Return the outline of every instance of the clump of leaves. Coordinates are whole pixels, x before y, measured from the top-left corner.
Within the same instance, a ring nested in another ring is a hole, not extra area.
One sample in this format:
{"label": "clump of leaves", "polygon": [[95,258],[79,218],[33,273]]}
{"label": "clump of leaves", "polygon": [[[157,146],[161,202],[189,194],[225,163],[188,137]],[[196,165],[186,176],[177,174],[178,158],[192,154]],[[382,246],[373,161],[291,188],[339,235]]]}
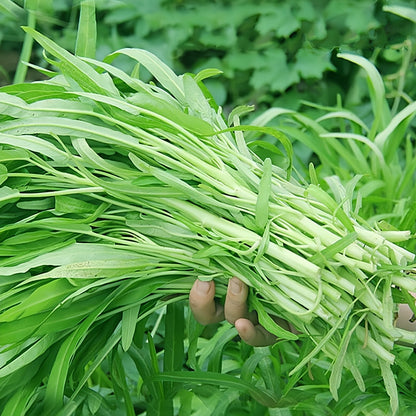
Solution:
{"label": "clump of leaves", "polygon": [[[374,65],[362,57],[351,54],[339,54],[339,58],[353,63],[362,68],[363,78],[367,80],[371,101],[370,114],[364,119],[340,103],[335,107],[326,107],[311,103],[304,103],[314,108],[318,115],[311,116],[283,108],[271,108],[251,122],[260,125],[270,125],[291,136],[296,142],[299,168],[306,172],[305,166],[311,159],[317,166],[317,171],[310,165],[309,176],[326,189],[330,189],[335,198],[340,205],[354,201],[347,209],[357,213],[370,224],[383,230],[406,229],[416,232],[416,191],[414,186],[415,180],[416,164],[414,118],[416,114],[416,103],[403,94],[390,105],[386,96],[385,83]],[[414,241],[408,240],[408,248],[414,249]],[[277,145],[274,139],[269,139],[270,146]],[[264,153],[265,145],[258,149],[259,154]],[[254,139],[254,133],[247,133],[250,139]],[[409,70],[413,64],[409,63],[405,70]],[[281,158],[276,151],[276,159]]]}
{"label": "clump of leaves", "polygon": [[[294,342],[299,337],[278,326],[269,315],[280,315],[300,330],[307,346],[289,372],[289,377],[302,373],[304,366],[321,353],[332,362],[329,389],[336,400],[343,373],[348,370],[362,392],[367,387],[355,358],[356,345],[365,345],[361,352],[366,361],[384,380],[385,392],[394,413],[400,404],[392,366],[396,359],[394,342],[416,343],[416,334],[394,327],[396,304],[408,301],[408,291],[416,291],[416,277],[403,271],[410,268],[415,255],[398,245],[412,236],[407,230],[383,231],[371,227],[350,209],[348,197],[340,204],[315,183],[301,183],[292,177],[292,146],[285,135],[268,127],[240,126],[239,115],[247,109],[237,107],[227,121],[201,81],[219,71],[210,70],[179,76],[149,52],[139,49],[122,49],[103,61],[76,57],[31,28],[25,28],[53,58],[47,58],[58,70],[49,81],[5,87],[0,92],[1,194],[1,234],[2,238],[0,340],[1,347],[0,400],[6,412],[16,408],[15,414],[71,414],[89,397],[93,407],[95,394],[88,391],[87,382],[108,356],[114,388],[123,398],[128,414],[134,414],[134,405],[126,390],[123,366],[117,350],[128,351],[149,391],[149,409],[160,414],[172,414],[176,383],[216,384],[248,394],[266,407],[286,407],[288,398],[265,381],[261,388],[249,380],[215,372],[178,372],[183,354],[183,337],[174,338],[184,312],[176,304],[185,299],[195,278],[217,280],[218,296],[223,296],[228,277],[238,276],[251,287],[250,306],[258,311],[260,322],[283,341]],[[168,308],[163,373],[159,372],[157,353],[149,336],[145,349],[139,352],[145,318],[164,307]],[[247,146],[245,132],[254,131],[276,136],[286,152],[286,164],[278,168],[267,158],[263,161]],[[158,84],[146,83],[111,64],[120,54],[132,58],[152,73]],[[86,51],[87,43],[79,41],[79,51]],[[217,368],[221,355],[213,360]]]}

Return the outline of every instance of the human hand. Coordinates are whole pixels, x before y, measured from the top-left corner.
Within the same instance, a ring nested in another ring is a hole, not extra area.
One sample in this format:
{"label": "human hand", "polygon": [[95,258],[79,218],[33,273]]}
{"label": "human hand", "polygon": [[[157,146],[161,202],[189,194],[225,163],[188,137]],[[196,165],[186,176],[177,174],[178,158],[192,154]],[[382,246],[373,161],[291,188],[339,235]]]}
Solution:
{"label": "human hand", "polygon": [[[413,317],[413,313],[411,309],[408,304],[399,304],[397,318],[395,323],[397,327],[403,329],[411,331],[416,331],[416,321]],[[416,301],[416,293],[410,292],[409,292],[415,299]]]}
{"label": "human hand", "polygon": [[[225,319],[235,326],[242,340],[248,344],[254,346],[265,346],[274,344],[278,338],[269,332],[258,323],[257,314],[254,312],[248,312],[247,302],[248,288],[246,284],[236,277],[232,277],[229,281],[224,307],[214,301],[215,292],[215,285],[213,281],[204,281],[196,280],[190,292],[189,300],[191,310],[196,320],[204,325],[220,322]],[[416,322],[411,319],[413,313],[407,304],[400,304],[397,319],[395,323],[397,327],[412,331],[416,331]],[[277,318],[279,325],[292,332],[297,333],[286,321]],[[416,298],[416,293],[411,294]]]}
{"label": "human hand", "polygon": [[212,281],[206,281],[196,280],[190,292],[189,301],[191,310],[196,320],[204,325],[220,322],[225,319],[229,322],[234,325],[243,341],[252,346],[266,346],[274,344],[277,340],[276,336],[270,333],[258,323],[256,312],[249,312],[247,305],[248,288],[246,284],[236,277],[232,277],[229,281],[224,307],[214,301],[215,291],[215,283]]}

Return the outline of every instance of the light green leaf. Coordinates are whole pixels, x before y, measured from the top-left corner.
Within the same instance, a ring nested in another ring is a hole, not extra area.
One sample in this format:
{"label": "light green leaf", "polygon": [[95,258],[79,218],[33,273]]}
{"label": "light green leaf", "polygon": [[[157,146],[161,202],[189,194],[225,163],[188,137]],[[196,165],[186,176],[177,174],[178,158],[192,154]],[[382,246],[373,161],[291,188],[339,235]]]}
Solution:
{"label": "light green leaf", "polygon": [[60,347],[50,373],[46,387],[45,396],[45,406],[58,409],[62,406],[65,386],[66,385],[70,362],[81,342],[85,338],[90,327],[98,317],[118,295],[125,290],[125,285],[120,285],[117,289],[110,293],[102,302],[98,303],[92,312],[88,314],[84,320],[76,327],[71,335],[67,337]]}
{"label": "light green leaf", "polygon": [[372,140],[377,132],[385,128],[391,119],[390,111],[386,100],[384,83],[380,74],[375,66],[368,60],[362,56],[346,53],[341,53],[337,55],[339,58],[347,60],[360,66],[365,71],[367,78],[373,110],[373,114],[375,119],[369,135]]}
{"label": "light green leaf", "polygon": [[48,52],[60,60],[59,66],[64,74],[72,78],[86,91],[99,93],[110,96],[119,96],[119,93],[108,74],[100,74],[93,69],[90,65],[59,46],[54,42],[40,33],[29,27],[22,28],[29,34]]}
{"label": "light green leaf", "polygon": [[182,104],[186,104],[186,101],[184,93],[182,78],[176,75],[169,66],[168,66],[153,54],[148,51],[141,49],[125,48],[117,51],[106,58],[104,62],[110,62],[121,54],[126,55],[134,59],[145,67],[160,83],[166,89]]}
{"label": "light green leaf", "polygon": [[[160,99],[146,93],[138,93],[131,97],[130,101],[132,102],[144,110],[151,111],[167,119],[172,121],[182,128],[186,129],[194,133],[202,135],[214,135],[214,127],[202,119],[188,114],[172,105],[165,100]],[[200,107],[199,111],[208,111],[208,110]]]}
{"label": "light green leaf", "polygon": [[24,9],[22,8],[15,2],[11,0],[0,0],[0,13],[1,13],[8,16],[13,19],[20,19],[24,14]]}
{"label": "light green leaf", "polygon": [[0,188],[0,205],[4,203],[5,202],[10,202],[19,198],[20,194],[18,190],[5,186],[4,186]]}
{"label": "light green leaf", "polygon": [[179,370],[182,368],[184,357],[184,340],[185,336],[184,331],[184,306],[180,303],[176,302],[167,305],[165,317],[165,342],[164,346],[165,350],[164,355],[164,371],[174,371]]}
{"label": "light green leaf", "polygon": [[55,198],[55,211],[62,213],[75,213],[80,214],[93,213],[96,209],[96,205],[93,204],[80,199],[65,195],[57,195]]}
{"label": "light green leaf", "polygon": [[74,291],[73,287],[67,280],[61,279],[59,280],[55,280],[42,285],[26,297],[22,302],[15,306],[10,308],[2,313],[0,316],[0,322],[6,322],[15,320],[26,316],[33,315],[46,310],[51,309],[57,305],[70,293]]}
{"label": "light green leaf", "polygon": [[258,192],[255,211],[255,215],[256,225],[263,231],[269,219],[269,207],[271,190],[272,168],[272,163],[270,158],[264,159],[263,167],[262,178],[261,176]]}
{"label": "light green leaf", "polygon": [[297,335],[283,328],[275,322],[265,310],[264,307],[258,299],[254,296],[250,297],[250,302],[253,308],[258,314],[259,323],[268,331],[277,336],[280,339],[295,340],[299,339]]}
{"label": "light green leaf", "polygon": [[131,260],[137,259],[137,254],[127,250],[117,249],[109,245],[89,243],[75,243],[68,246],[40,255],[33,259],[15,266],[5,267],[0,267],[0,274],[9,276],[18,273],[24,273],[33,268],[45,265],[58,266],[90,261],[108,260],[114,257],[121,261],[130,259]]}
{"label": "light green leaf", "polygon": [[97,35],[96,30],[95,3],[95,0],[82,0],[80,4],[80,13],[76,44],[75,50],[77,56],[95,58],[96,40]]}
{"label": "light green leaf", "polygon": [[416,23],[416,9],[410,7],[395,5],[384,5],[383,7],[383,11],[387,12],[392,13]]}
{"label": "light green leaf", "polygon": [[[60,163],[68,163],[68,155],[64,152],[60,150],[50,142],[35,136],[22,134],[19,131],[19,127],[16,126],[12,134],[0,132],[0,143],[22,148],[23,149],[27,149],[33,152],[40,153]],[[7,129],[7,122],[4,122],[0,128],[4,130]],[[36,124],[36,120],[32,119],[31,123]],[[15,124],[19,124],[20,120]]]}
{"label": "light green leaf", "polygon": [[50,349],[53,344],[59,340],[62,336],[62,334],[51,333],[46,335],[38,340],[33,345],[16,357],[6,365],[0,368],[0,378],[5,377],[32,362],[43,354]]}
{"label": "light green leaf", "polygon": [[194,78],[195,82],[198,83],[204,80],[204,79],[220,75],[224,72],[216,68],[205,68],[196,74]]}
{"label": "light green leaf", "polygon": [[290,177],[292,167],[293,159],[293,148],[291,142],[285,134],[278,130],[274,128],[254,125],[244,125],[240,126],[234,126],[220,131],[219,133],[230,131],[245,131],[257,133],[259,135],[264,134],[272,136],[276,138],[283,146],[287,154],[288,160],[289,165],[287,169],[287,176]]}
{"label": "light green leaf", "polygon": [[413,102],[400,111],[399,113],[395,115],[388,125],[375,137],[374,142],[377,148],[381,149],[384,155],[385,155],[386,163],[389,163],[395,156],[397,150],[402,143],[406,136],[405,132],[409,124],[416,114],[416,102]]}
{"label": "light green leaf", "polygon": [[130,348],[135,332],[139,313],[140,309],[140,305],[129,308],[123,312],[122,316],[121,337],[121,342],[123,350],[126,351]]}

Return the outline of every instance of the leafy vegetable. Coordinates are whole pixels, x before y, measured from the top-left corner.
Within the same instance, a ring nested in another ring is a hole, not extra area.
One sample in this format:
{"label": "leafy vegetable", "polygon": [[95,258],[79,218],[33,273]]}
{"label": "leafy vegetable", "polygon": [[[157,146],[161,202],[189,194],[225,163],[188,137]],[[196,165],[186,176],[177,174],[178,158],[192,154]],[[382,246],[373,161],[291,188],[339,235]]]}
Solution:
{"label": "leafy vegetable", "polygon": [[[40,83],[44,95],[36,99],[27,86],[15,85],[0,92],[0,161],[2,165],[2,205],[0,211],[0,236],[2,240],[0,338],[0,382],[9,387],[0,390],[0,405],[13,409],[19,397],[26,403],[36,402],[30,414],[68,413],[88,399],[87,381],[106,357],[110,360],[114,390],[124,399],[126,414],[133,414],[133,403],[125,394],[125,374],[118,355],[113,355],[119,345],[129,353],[149,390],[151,408],[158,414],[171,413],[174,384],[185,377],[177,372],[184,346],[181,338],[175,339],[172,330],[183,334],[180,318],[184,311],[175,303],[185,300],[195,278],[215,279],[219,296],[223,296],[228,278],[236,275],[250,286],[253,306],[259,308],[262,322],[273,328],[269,317],[275,314],[287,320],[309,340],[308,349],[290,371],[289,376],[300,377],[304,367],[321,353],[334,362],[330,390],[336,399],[342,368],[350,371],[361,390],[366,386],[354,361],[356,345],[361,345],[363,358],[382,375],[393,413],[398,409],[399,400],[392,370],[395,360],[394,342],[416,344],[416,334],[394,327],[395,307],[389,299],[401,291],[416,291],[416,278],[405,271],[411,268],[415,255],[397,244],[411,238],[407,230],[386,233],[368,225],[352,208],[351,195],[338,183],[339,201],[319,186],[291,176],[292,156],[288,138],[281,133],[275,135],[286,151],[281,168],[261,159],[249,149],[236,113],[230,128],[221,111],[190,75],[179,76],[149,52],[137,49],[123,50],[109,56],[105,63],[76,57],[30,27],[26,29],[54,59],[60,75]],[[151,361],[145,361],[132,341],[145,318],[166,306],[169,310],[166,338],[170,343],[164,357],[165,375],[159,375],[157,355],[151,336],[143,348]],[[246,380],[210,375],[205,380],[245,392],[268,406],[284,406],[285,400],[271,391],[262,391]],[[147,84],[113,67],[111,61],[122,53],[150,70],[157,82]],[[293,341],[294,335],[273,327],[285,342]],[[211,366],[219,366],[222,348],[217,349]],[[223,346],[236,332],[228,332],[218,344]],[[200,372],[189,380],[199,384]],[[258,134],[272,131],[258,126]]]}

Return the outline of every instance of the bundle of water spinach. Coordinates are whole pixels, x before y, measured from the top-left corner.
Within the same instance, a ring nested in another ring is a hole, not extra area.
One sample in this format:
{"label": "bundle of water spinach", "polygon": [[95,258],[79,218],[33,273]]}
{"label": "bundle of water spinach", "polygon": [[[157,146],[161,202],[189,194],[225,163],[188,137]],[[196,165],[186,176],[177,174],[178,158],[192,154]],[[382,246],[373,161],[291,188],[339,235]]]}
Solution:
{"label": "bundle of water spinach", "polygon": [[[125,48],[107,57],[103,62],[75,57],[35,31],[27,29],[45,50],[57,71],[46,81],[5,87],[0,90],[0,206],[0,401],[4,406],[21,387],[22,377],[29,387],[26,400],[38,394],[49,408],[58,408],[67,397],[74,401],[91,373],[91,365],[104,344],[108,353],[120,343],[128,350],[138,322],[165,304],[186,299],[194,279],[216,279],[219,297],[223,294],[229,277],[237,276],[250,286],[250,306],[258,311],[260,323],[283,340],[313,339],[313,346],[291,372],[303,371],[316,354],[323,352],[331,362],[330,390],[335,399],[343,374],[352,375],[363,391],[366,387],[356,360],[357,353],[381,374],[394,412],[400,404],[391,365],[395,362],[394,343],[416,344],[416,334],[394,327],[398,302],[408,299],[410,291],[416,291],[416,278],[409,271],[415,256],[398,244],[412,237],[408,231],[382,231],[369,227],[352,209],[351,196],[346,192],[338,202],[317,184],[291,178],[291,147],[289,139],[272,129],[239,125],[239,109],[231,113],[228,122],[203,85],[204,78],[218,73],[213,70],[179,76],[148,51]],[[278,136],[287,157],[284,169],[256,156],[244,136],[245,129]],[[128,56],[151,73],[157,83],[147,83],[120,70],[112,61],[119,56]],[[272,318],[278,315],[291,323],[299,332],[298,336],[278,326]]]}

